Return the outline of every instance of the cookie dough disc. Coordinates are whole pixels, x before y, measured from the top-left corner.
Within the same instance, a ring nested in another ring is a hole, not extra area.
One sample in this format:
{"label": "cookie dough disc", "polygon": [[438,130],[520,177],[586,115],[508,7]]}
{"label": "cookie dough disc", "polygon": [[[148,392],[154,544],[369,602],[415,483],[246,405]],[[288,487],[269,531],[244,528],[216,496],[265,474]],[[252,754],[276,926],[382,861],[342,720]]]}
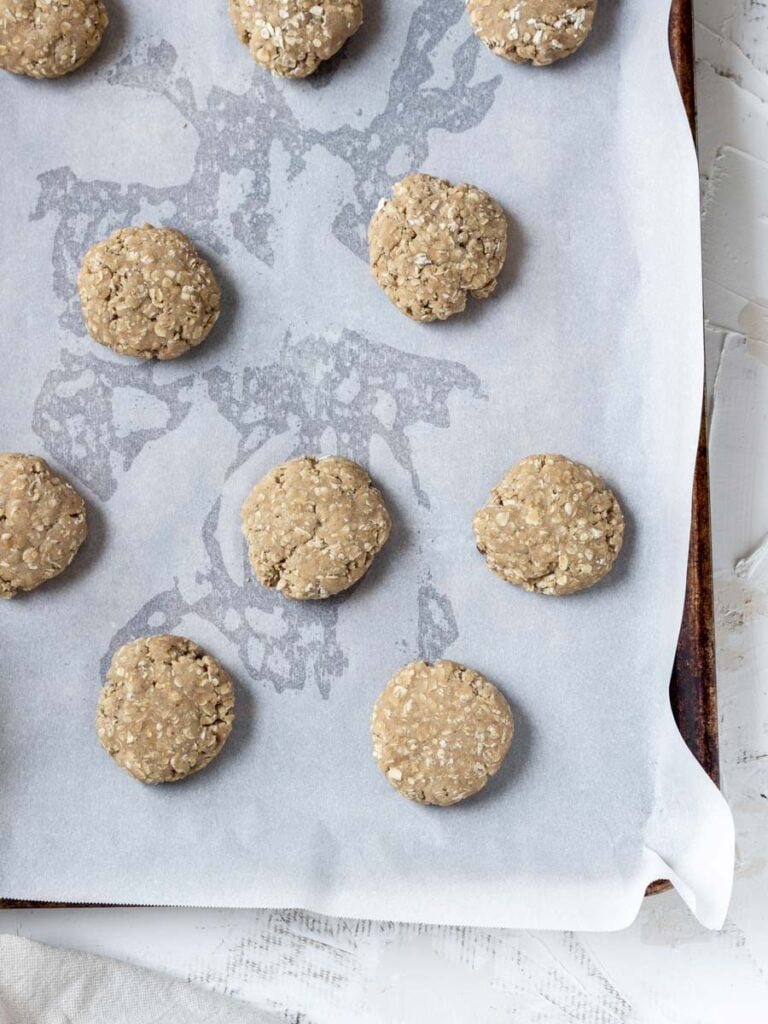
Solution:
{"label": "cookie dough disc", "polygon": [[448,181],[423,174],[412,174],[394,185],[391,198],[382,200],[369,225],[369,261],[374,276],[393,303],[406,315],[418,321],[444,320],[464,310],[468,294],[483,300],[494,290],[506,256],[507,240],[507,222],[503,210],[487,193],[469,184],[453,185]]}
{"label": "cookie dough disc", "polygon": [[598,0],[582,0],[578,3],[567,0],[467,0],[467,9],[473,30],[494,53],[516,63],[530,62],[538,66],[548,65],[572,54],[583,44],[591,29]]}
{"label": "cookie dough disc", "polygon": [[77,281],[83,314],[88,330],[95,340],[121,354],[163,360],[176,358],[198,345],[206,338],[219,316],[220,290],[209,265],[199,254],[191,241],[178,230],[146,225],[115,230],[106,240],[94,244],[85,254]]}
{"label": "cookie dough disc", "polygon": [[501,692],[478,672],[449,660],[439,660],[432,664],[417,660],[402,668],[387,684],[374,705],[371,724],[374,757],[390,784],[403,795],[414,801],[442,806],[454,804],[478,792],[499,769],[510,747],[514,726],[511,709]]}
{"label": "cookie dough disc", "polygon": [[488,566],[502,578],[527,590],[553,595],[566,595],[588,588],[603,578],[611,569],[622,547],[624,519],[617,499],[599,476],[586,466],[558,454],[531,455],[514,465],[494,488],[488,501],[474,516],[473,525],[478,549],[485,555]]}
{"label": "cookie dough disc", "polygon": [[96,722],[99,741],[116,762],[138,780],[148,783],[177,781],[205,767],[219,753],[230,733],[234,716],[234,694],[231,680],[216,660],[189,639],[170,635],[157,635],[137,639],[119,648],[114,655],[98,700]]}
{"label": "cookie dough disc", "polygon": [[108,17],[102,0],[0,0],[0,69],[40,79],[61,77],[80,67],[97,49],[108,23]]}
{"label": "cookie dough disc", "polygon": [[68,567],[87,534],[85,503],[80,495],[48,466],[44,459],[32,455],[0,452],[0,598],[10,598],[20,591],[29,591],[61,573]]}
{"label": "cookie dough disc", "polygon": [[331,58],[361,26],[363,19],[363,0],[229,0],[229,13],[240,40],[248,46],[255,60],[273,73],[286,77],[305,77],[313,73],[321,62]]}
{"label": "cookie dough disc", "polygon": [[259,583],[280,590],[286,597],[302,600],[326,598],[345,590],[361,579],[388,538],[390,530],[390,518],[381,495],[364,469],[346,458],[303,456],[278,465],[255,485],[242,507],[242,529],[248,545],[250,560]]}

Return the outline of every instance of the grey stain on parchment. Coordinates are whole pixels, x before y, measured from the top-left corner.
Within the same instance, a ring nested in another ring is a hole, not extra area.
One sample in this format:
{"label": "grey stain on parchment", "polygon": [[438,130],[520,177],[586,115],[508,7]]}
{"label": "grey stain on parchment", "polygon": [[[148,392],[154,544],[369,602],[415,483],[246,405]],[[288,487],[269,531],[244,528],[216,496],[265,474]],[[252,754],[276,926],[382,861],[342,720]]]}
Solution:
{"label": "grey stain on parchment", "polygon": [[435,586],[429,573],[419,588],[418,597],[417,642],[418,658],[430,662],[445,655],[446,649],[460,636],[453,608],[449,598]]}
{"label": "grey stain on parchment", "polygon": [[[474,84],[473,79],[482,45],[471,32],[452,54],[453,80],[446,88],[428,84],[434,73],[434,53],[451,27],[465,17],[464,0],[427,0],[417,7],[412,18],[403,53],[391,79],[386,106],[364,130],[346,125],[333,132],[313,134],[313,140],[346,163],[354,172],[356,202],[344,204],[338,213],[333,226],[334,234],[353,251],[363,256],[366,251],[366,226],[377,201],[387,193],[399,173],[424,166],[429,154],[429,133],[436,129],[454,133],[467,131],[482,121],[492,105],[501,76]],[[396,155],[399,171],[395,176],[387,169]]]}
{"label": "grey stain on parchment", "polygon": [[[196,107],[189,79],[175,72],[176,54],[169,44],[162,42],[155,45],[144,44],[119,62],[109,74],[110,81],[166,97],[197,131],[200,140],[191,179],[179,185],[158,188],[139,183],[119,184],[114,182],[81,180],[69,167],[56,168],[40,176],[40,196],[30,219],[36,220],[52,215],[58,218],[53,250],[54,290],[66,305],[60,321],[64,328],[82,336],[85,332],[74,284],[83,253],[91,243],[154,209],[157,222],[168,223],[190,234],[197,242],[216,253],[227,253],[226,237],[231,234],[261,261],[271,266],[273,255],[270,238],[274,222],[267,210],[270,194],[270,162],[273,143],[278,143],[289,156],[288,175],[293,179],[304,166],[302,157],[310,145],[268,75],[255,76],[250,91],[243,97],[214,87],[203,110]],[[220,192],[224,181],[235,177],[248,181],[236,210],[231,213],[229,229],[223,226]]]}
{"label": "grey stain on parchment", "polygon": [[[336,636],[339,602],[298,603],[286,600],[274,591],[255,584],[238,585],[228,572],[217,536],[222,505],[217,500],[206,519],[202,533],[207,562],[197,571],[196,586],[203,595],[189,601],[182,593],[177,580],[171,588],[152,597],[113,637],[109,655],[103,661],[102,672],[106,671],[111,653],[118,646],[138,636],[160,632],[173,632],[185,617],[193,615],[212,623],[235,647],[242,663],[252,676],[272,685],[279,692],[289,689],[301,689],[313,683],[324,697],[329,697],[332,680],[341,676],[347,662]],[[243,563],[246,580],[250,574],[244,551]]]}
{"label": "grey stain on parchment", "polygon": [[[265,266],[273,265],[276,224],[270,210],[272,179],[278,173],[299,184],[309,152],[318,146],[350,168],[352,179],[349,200],[340,205],[330,229],[353,252],[364,255],[366,223],[377,201],[401,174],[426,164],[431,131],[464,132],[481,122],[492,105],[501,76],[474,83],[480,45],[467,28],[451,53],[439,49],[464,16],[463,0],[424,0],[414,9],[402,54],[393,69],[381,109],[366,126],[348,124],[328,132],[301,124],[289,105],[290,90],[257,68],[243,95],[215,86],[201,105],[170,44],[160,40],[137,45],[106,73],[109,83],[164,97],[199,137],[192,174],[187,182],[168,187],[80,179],[69,167],[54,168],[40,177],[40,195],[31,219],[55,218],[52,259],[54,291],[63,304],[60,325],[79,337],[85,333],[74,284],[84,248],[117,227],[147,217],[179,227],[216,254],[224,255],[234,239]],[[63,351],[60,364],[47,375],[35,406],[33,426],[48,451],[102,499],[110,500],[144,447],[182,426],[193,401],[208,400],[236,430],[235,448],[223,455],[230,475],[274,436],[291,435],[291,454],[333,448],[366,464],[374,438],[382,441],[410,480],[417,505],[430,508],[415,462],[409,432],[417,423],[443,429],[450,425],[449,398],[458,391],[482,400],[480,381],[460,363],[411,355],[345,331],[336,339],[286,337],[276,360],[261,366],[229,366],[177,376],[154,374],[152,367]],[[234,645],[249,672],[280,690],[315,686],[325,697],[347,663],[337,638],[337,621],[345,599],[300,605],[230,574],[220,547],[221,505],[218,500],[207,513],[203,529],[204,560],[190,580],[178,580],[150,598],[114,636],[111,648],[139,634],[175,630],[188,615],[208,620]],[[416,646],[421,657],[436,657],[459,635],[449,599],[423,572],[418,597]],[[224,186],[235,177],[242,185],[235,205],[228,204]],[[243,549],[243,576],[251,578]]]}
{"label": "grey stain on parchment", "polygon": [[[375,438],[384,442],[400,467],[408,474],[416,502],[426,509],[430,503],[416,470],[408,431],[418,424],[446,429],[450,424],[449,400],[461,391],[478,400],[484,399],[478,378],[458,362],[406,354],[347,330],[335,341],[315,336],[296,341],[287,336],[275,363],[233,371],[217,368],[158,385],[150,367],[106,360],[96,355],[80,356],[63,351],[60,365],[47,375],[35,406],[34,426],[46,449],[103,499],[110,499],[145,445],[182,426],[192,401],[211,399],[213,410],[234,426],[237,439],[231,451],[224,454],[228,476],[273,437],[288,434],[292,439],[284,457],[328,448],[327,433],[332,430],[337,450],[367,465]],[[340,677],[347,663],[335,632],[343,599],[298,605],[250,581],[243,585],[228,571],[219,540],[222,504],[217,500],[204,520],[203,535],[205,562],[198,567],[192,588],[177,582],[149,599],[114,637],[110,650],[136,636],[160,631],[173,632],[187,616],[197,616],[211,623],[234,645],[248,672],[282,690],[314,685],[326,697],[333,679]],[[421,657],[437,657],[458,633],[448,597],[426,576],[419,589],[417,647]],[[251,575],[243,547],[243,577],[248,581]],[[146,426],[150,402],[153,427]]]}
{"label": "grey stain on parchment", "polygon": [[[118,476],[128,472],[145,445],[176,429],[190,411],[192,375],[164,384],[155,384],[148,366],[108,362],[95,355],[83,356],[63,350],[58,367],[48,373],[35,403],[32,426],[49,453],[103,500],[110,498],[116,489]],[[130,411],[137,398],[142,402],[141,416],[120,416],[121,410]]]}
{"label": "grey stain on parchment", "polygon": [[233,471],[270,437],[285,431],[293,422],[297,436],[293,455],[321,450],[323,437],[331,427],[340,450],[349,457],[366,464],[374,436],[382,439],[399,465],[409,474],[418,503],[429,508],[429,499],[419,480],[407,431],[418,423],[446,428],[450,423],[448,400],[454,391],[466,391],[476,398],[484,398],[479,379],[464,366],[456,362],[412,355],[367,339],[357,333],[345,330],[336,342],[316,337],[296,343],[288,336],[283,346],[280,361],[263,367],[246,368],[240,374],[217,368],[203,375],[220,413],[235,426],[240,435],[237,456],[231,467]]}
{"label": "grey stain on parchment", "polygon": [[[279,149],[288,181],[295,181],[305,168],[305,156],[318,146],[347,165],[353,176],[352,198],[340,206],[332,226],[333,234],[356,254],[364,255],[366,226],[375,204],[402,172],[423,166],[429,157],[429,136],[435,129],[457,134],[480,124],[492,105],[501,76],[477,83],[473,81],[482,44],[469,32],[451,56],[451,82],[445,86],[429,84],[435,72],[436,51],[452,27],[465,15],[462,0],[425,0],[414,11],[402,56],[392,73],[384,108],[364,127],[344,126],[326,133],[300,124],[285,98],[291,93],[261,70],[255,68],[249,89],[240,95],[215,86],[202,107],[197,104],[190,79],[178,69],[175,50],[166,41],[139,44],[107,73],[109,82],[165,97],[200,137],[191,179],[179,185],[158,188],[139,183],[82,180],[68,167],[55,168],[40,176],[40,196],[30,219],[58,218],[53,251],[54,289],[65,306],[60,322],[69,332],[85,334],[74,285],[83,251],[94,241],[152,211],[156,221],[171,223],[214,252],[226,253],[232,236],[260,261],[272,266],[275,223],[269,210],[273,154]],[[225,209],[221,197],[222,183],[237,177],[244,184],[235,209]],[[397,163],[397,174],[390,173],[393,160]]]}
{"label": "grey stain on parchment", "polygon": [[486,397],[476,376],[459,362],[412,355],[369,340],[356,332],[344,331],[336,341],[315,337],[296,340],[287,335],[275,362],[234,372],[218,367],[200,374],[187,374],[166,383],[156,383],[151,365],[108,361],[95,354],[82,355],[62,350],[59,365],[46,376],[34,406],[33,427],[48,451],[102,499],[109,499],[146,444],[159,439],[182,424],[196,395],[208,394],[219,412],[237,431],[239,441],[228,466],[230,474],[272,437],[294,430],[296,437],[292,454],[318,451],[329,428],[334,432],[340,452],[367,464],[374,437],[384,441],[397,463],[409,474],[417,502],[428,508],[430,499],[419,482],[408,431],[419,423],[446,429],[450,424],[449,400],[454,393],[463,392],[480,401]]}

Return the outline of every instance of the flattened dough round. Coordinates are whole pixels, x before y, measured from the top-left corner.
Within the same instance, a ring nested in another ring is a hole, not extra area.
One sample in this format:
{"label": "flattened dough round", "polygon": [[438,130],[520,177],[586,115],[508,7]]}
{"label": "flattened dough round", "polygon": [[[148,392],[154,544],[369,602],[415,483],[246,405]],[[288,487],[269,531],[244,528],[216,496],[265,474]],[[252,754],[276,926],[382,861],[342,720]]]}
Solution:
{"label": "flattened dough round", "polygon": [[170,635],[156,635],[137,639],[119,648],[114,655],[98,700],[96,722],[99,741],[116,762],[140,782],[153,783],[177,781],[205,767],[219,753],[231,731],[234,715],[234,692],[231,680],[217,661],[189,639]]}
{"label": "flattened dough round", "polygon": [[432,664],[422,661],[412,662],[400,669],[387,684],[374,705],[371,724],[374,758],[390,784],[402,795],[417,802],[443,806],[454,804],[480,791],[501,766],[512,741],[514,726],[512,711],[502,693],[478,672],[449,660],[439,660]]}
{"label": "flattened dough round", "polygon": [[474,516],[473,525],[478,549],[485,555],[488,566],[502,578],[527,590],[550,595],[567,595],[587,588],[599,582],[611,569],[622,547],[624,528],[624,518],[617,499],[601,478],[588,467],[557,454],[527,456],[512,467],[494,488],[488,501]]}
{"label": "flattened dough round", "polygon": [[382,200],[369,225],[369,261],[373,275],[393,303],[410,318],[424,322],[447,319],[465,309],[468,294],[480,300],[488,297],[494,289],[506,256],[507,242],[507,220],[501,207],[483,190],[468,184],[453,185],[445,180],[419,173],[410,175],[394,185],[391,198]]}
{"label": "flattened dough round", "polygon": [[381,495],[364,469],[346,458],[305,456],[277,465],[255,485],[242,507],[242,529],[248,545],[249,557],[257,578],[263,585],[279,590],[287,597],[300,600],[328,598],[345,590],[361,579],[388,538],[390,530],[390,518]]}
{"label": "flattened dough round", "polygon": [[305,77],[312,74],[322,62],[332,57],[361,26],[363,19],[363,0],[229,0],[229,13],[240,40],[248,46],[255,60],[273,73],[285,77]]}
{"label": "flattened dough round", "polygon": [[468,13],[473,30],[494,53],[516,63],[530,62],[538,66],[544,66],[571,55],[582,46],[591,30],[598,0],[472,0],[466,0]]}
{"label": "flattened dough round", "polygon": [[88,330],[95,340],[121,354],[163,360],[176,358],[198,345],[206,338],[219,316],[220,290],[209,265],[199,254],[191,240],[178,230],[147,225],[117,229],[105,240],[94,244],[85,253],[77,281],[83,314]]}
{"label": "flattened dough round", "polygon": [[0,0],[0,68],[13,73],[26,75],[37,79],[61,77],[75,70],[88,60],[98,47],[108,23],[108,17],[102,0]]}
{"label": "flattened dough round", "polygon": [[0,453],[0,598],[10,598],[20,591],[29,591],[64,571],[69,565],[86,537],[87,531],[85,503],[77,491],[54,472],[43,458],[31,455],[14,453]]}

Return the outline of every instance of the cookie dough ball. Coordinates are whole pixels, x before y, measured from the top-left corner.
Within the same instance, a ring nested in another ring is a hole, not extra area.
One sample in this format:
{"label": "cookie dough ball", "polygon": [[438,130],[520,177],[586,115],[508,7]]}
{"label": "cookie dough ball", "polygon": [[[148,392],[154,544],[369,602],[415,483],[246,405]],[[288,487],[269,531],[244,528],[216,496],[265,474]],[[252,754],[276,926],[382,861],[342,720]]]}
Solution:
{"label": "cookie dough ball", "polygon": [[510,747],[514,729],[513,716],[507,701],[497,688],[476,671],[449,660],[438,660],[433,665],[419,660],[406,665],[389,681],[374,705],[371,724],[374,757],[390,784],[403,795],[414,801],[441,806],[454,804],[480,791],[499,769]]}
{"label": "cookie dough ball", "polygon": [[580,48],[591,30],[598,0],[582,0],[578,3],[567,0],[478,0],[467,0],[467,9],[473,30],[494,53],[516,63],[530,62],[538,66],[548,65],[570,55]]}
{"label": "cookie dough ball", "polygon": [[390,534],[390,518],[381,495],[364,469],[346,458],[303,456],[275,467],[255,485],[242,507],[242,529],[248,545],[249,557],[257,578],[263,585],[279,590],[287,597],[301,600],[327,598],[347,589],[362,578]]}
{"label": "cookie dough ball", "polygon": [[494,289],[506,256],[507,240],[507,222],[503,210],[488,194],[474,186],[466,184],[453,185],[448,181],[423,174],[412,174],[394,185],[391,198],[382,200],[369,225],[369,259],[373,275],[393,303],[405,314],[415,320],[425,322],[447,319],[465,309],[468,293],[478,300],[488,297]]}
{"label": "cookie dough ball", "polygon": [[44,459],[32,455],[0,452],[0,598],[10,598],[20,591],[29,591],[64,571],[70,564],[87,535],[85,504],[80,495],[50,468]]}
{"label": "cookie dough ball", "polygon": [[219,316],[220,290],[209,265],[198,253],[193,243],[180,230],[145,226],[117,229],[105,240],[92,245],[84,256],[77,282],[84,319],[89,332],[95,340],[121,354],[163,360],[176,358],[198,345],[207,337]]}
{"label": "cookie dough ball", "polygon": [[230,17],[241,41],[246,44],[257,62],[279,76],[299,78],[311,75],[322,62],[332,57],[361,26],[363,19],[363,0],[229,0]]}
{"label": "cookie dough ball", "polygon": [[115,653],[99,696],[96,718],[97,732],[100,743],[119,765],[140,781],[149,783],[176,782],[205,767],[221,750],[231,731],[234,715],[234,694],[232,682],[217,661],[189,639],[170,635],[156,635],[137,639],[119,648]]}
{"label": "cookie dough ball", "polygon": [[531,455],[514,465],[494,488],[488,501],[474,516],[473,524],[477,547],[485,555],[488,566],[505,580],[529,590],[551,595],[565,595],[586,589],[600,581],[611,569],[622,547],[624,519],[617,499],[599,476],[586,466],[558,454]]}
{"label": "cookie dough ball", "polygon": [[100,44],[109,20],[102,0],[0,0],[0,69],[40,79],[61,77],[77,69],[93,54]]}

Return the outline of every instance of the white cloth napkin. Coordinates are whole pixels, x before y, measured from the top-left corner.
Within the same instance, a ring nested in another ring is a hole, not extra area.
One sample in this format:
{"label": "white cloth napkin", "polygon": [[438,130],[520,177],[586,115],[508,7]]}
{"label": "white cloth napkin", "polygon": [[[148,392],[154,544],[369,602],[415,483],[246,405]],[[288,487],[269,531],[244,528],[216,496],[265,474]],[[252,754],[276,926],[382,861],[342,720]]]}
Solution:
{"label": "white cloth napkin", "polygon": [[237,1001],[200,990],[184,982],[98,956],[54,948],[14,936],[0,935],[0,1024],[278,1024],[279,1018]]}

